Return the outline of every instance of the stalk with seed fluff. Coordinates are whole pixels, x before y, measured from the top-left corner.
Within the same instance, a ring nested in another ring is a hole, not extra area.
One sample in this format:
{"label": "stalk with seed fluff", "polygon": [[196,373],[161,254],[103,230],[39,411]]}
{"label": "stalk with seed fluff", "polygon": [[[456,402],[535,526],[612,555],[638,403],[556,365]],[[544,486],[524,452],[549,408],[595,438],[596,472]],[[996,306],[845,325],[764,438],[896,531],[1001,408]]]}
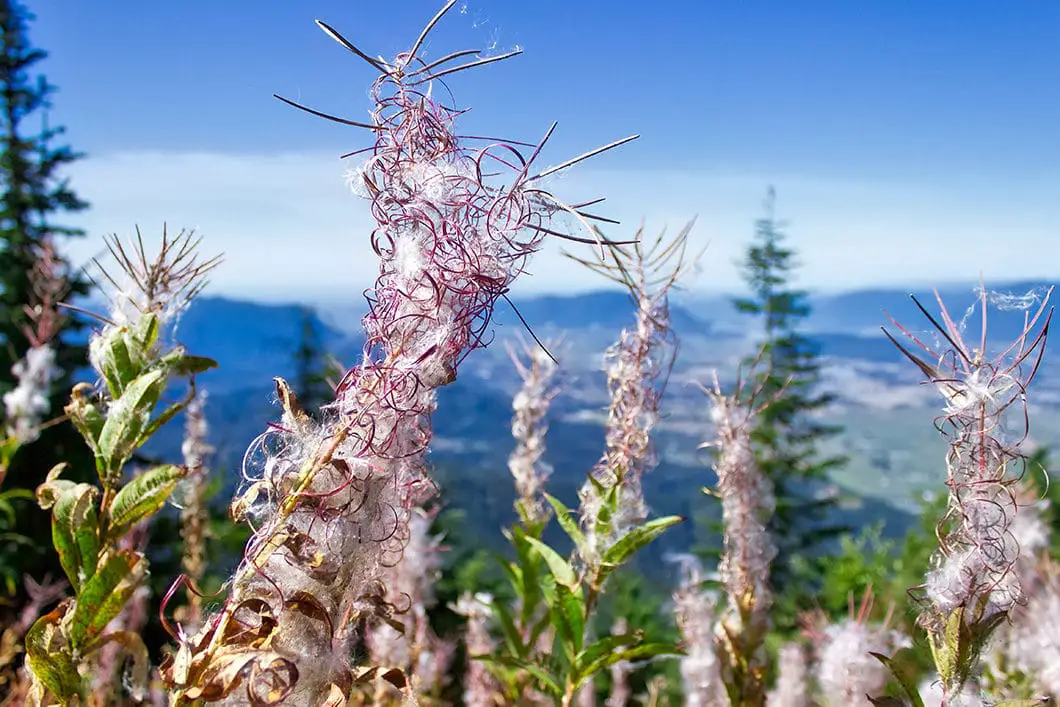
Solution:
{"label": "stalk with seed fluff", "polygon": [[[435,391],[455,379],[458,365],[472,350],[484,346],[492,307],[507,291],[547,233],[551,217],[561,212],[587,218],[540,188],[540,179],[558,168],[530,173],[544,140],[525,158],[514,143],[497,142],[477,151],[466,148],[453,130],[458,111],[433,97],[437,78],[496,58],[443,68],[451,57],[428,65],[418,55],[423,39],[455,0],[437,14],[411,48],[390,62],[370,57],[324,23],[318,23],[328,35],[381,73],[371,89],[375,105],[370,122],[351,121],[308,109],[324,118],[372,130],[376,140],[357,176],[377,224],[370,239],[381,270],[369,298],[363,361],[346,373],[321,421],[308,418],[281,381],[279,387],[285,411],[280,423],[257,439],[245,455],[243,486],[232,511],[255,529],[222,610],[195,637],[182,635],[175,659],[165,669],[177,703],[226,700],[256,704],[343,704],[356,682],[376,676],[384,666],[360,665],[353,655],[365,622],[389,619],[396,609],[387,599],[380,568],[396,563],[409,539],[409,513],[434,493],[423,458],[431,438],[430,415],[435,405]],[[489,175],[500,168],[510,175],[505,185]],[[560,166],[565,167],[608,148],[601,148]],[[393,681],[404,682],[403,676],[386,673]]]}

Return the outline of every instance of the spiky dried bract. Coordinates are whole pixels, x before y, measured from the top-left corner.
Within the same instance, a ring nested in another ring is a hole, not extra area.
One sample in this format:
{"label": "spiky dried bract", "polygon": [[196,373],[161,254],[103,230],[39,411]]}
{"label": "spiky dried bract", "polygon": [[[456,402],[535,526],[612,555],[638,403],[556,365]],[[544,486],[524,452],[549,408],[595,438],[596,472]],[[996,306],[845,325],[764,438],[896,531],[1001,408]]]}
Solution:
{"label": "spiky dried bract", "polygon": [[521,354],[509,345],[509,354],[523,382],[512,403],[513,411],[512,434],[517,445],[509,457],[509,468],[514,478],[517,494],[516,509],[523,521],[531,526],[548,521],[549,511],[541,496],[544,485],[551,472],[551,466],[542,459],[545,448],[545,438],[548,428],[546,418],[550,404],[559,391],[552,383],[559,368],[546,350],[551,344],[543,344],[545,348],[531,346],[523,342]]}
{"label": "spiky dried bract", "polygon": [[[986,631],[1024,599],[1018,575],[1014,570],[1021,549],[1012,530],[1018,506],[1012,486],[1022,477],[1025,458],[1020,446],[1027,436],[1026,392],[1043,355],[1051,313],[1046,314],[1048,293],[1034,312],[1026,311],[1021,335],[992,359],[986,358],[988,294],[984,289],[979,298],[982,320],[978,349],[965,342],[965,321],[955,322],[939,297],[941,324],[917,302],[948,347],[940,352],[922,343],[904,329],[900,329],[931,358],[925,362],[899,345],[900,350],[918,366],[945,399],[944,413],[936,425],[948,440],[947,483],[950,490],[948,509],[938,525],[940,547],[925,586],[930,605],[920,617],[928,631],[940,636],[951,613],[960,610],[968,624],[984,626]],[[958,689],[963,670],[946,690]]]}
{"label": "spiky dried bract", "polygon": [[674,594],[674,613],[681,637],[681,644],[686,654],[680,658],[680,670],[686,707],[711,707],[728,704],[728,698],[721,676],[721,666],[718,658],[716,641],[717,597],[703,589],[704,575],[698,559],[690,556],[680,558],[682,573],[679,587]]}
{"label": "spiky dried bract", "polygon": [[[346,372],[321,422],[309,419],[280,387],[286,410],[280,425],[260,437],[246,455],[244,486],[232,509],[255,528],[221,613],[193,640],[185,640],[168,674],[182,701],[226,699],[315,705],[335,694],[348,695],[352,679],[373,666],[356,666],[353,655],[362,623],[394,614],[381,581],[385,567],[397,564],[409,539],[409,513],[432,495],[434,488],[423,459],[430,441],[436,389],[451,382],[464,356],[487,343],[486,333],[494,303],[505,294],[545,236],[551,216],[572,210],[538,187],[529,170],[539,151],[524,158],[513,144],[498,143],[476,151],[465,148],[453,130],[458,111],[435,98],[431,82],[444,70],[419,75],[413,69],[423,63],[411,50],[389,62],[372,60],[329,26],[319,23],[328,35],[382,72],[371,89],[375,104],[370,124],[325,117],[369,128],[376,136],[368,158],[357,174],[377,225],[370,240],[380,260],[380,273],[369,295],[370,312],[363,318],[366,340],[362,362]],[[489,173],[507,169],[507,184]]]}
{"label": "spiky dried bract", "polygon": [[811,707],[811,699],[808,669],[805,648],[799,642],[790,642],[783,645],[778,652],[777,665],[777,678],[775,688],[769,693],[767,703],[769,707]]}
{"label": "spiky dried bract", "polygon": [[[642,229],[637,232],[635,245],[629,248],[614,244],[608,244],[608,256],[599,261],[571,258],[617,283],[627,290],[635,307],[635,326],[622,331],[618,341],[604,354],[610,401],[605,430],[606,451],[591,473],[593,477],[580,491],[581,513],[587,541],[582,549],[587,565],[593,565],[614,540],[647,518],[648,510],[643,497],[642,476],[656,466],[657,460],[651,437],[658,420],[660,402],[677,352],[677,339],[670,322],[669,294],[679,279],[696,261],[687,257],[688,236],[693,224],[689,223],[671,240],[663,232],[647,249],[640,244]],[[619,490],[619,509],[603,537],[599,536],[597,520],[602,504],[600,492],[617,486]]]}
{"label": "spiky dried bract", "polygon": [[134,323],[147,313],[155,314],[163,325],[170,323],[182,313],[207,283],[206,274],[220,263],[221,255],[205,260],[199,259],[199,246],[202,239],[192,231],[182,230],[172,239],[164,226],[161,245],[154,259],[148,256],[139,228],[136,229],[136,239],[124,244],[116,235],[106,238],[108,249],[120,272],[109,272],[99,261],[95,261],[102,277],[108,281],[110,287],[105,287],[111,303],[109,318],[112,325],[126,325]]}

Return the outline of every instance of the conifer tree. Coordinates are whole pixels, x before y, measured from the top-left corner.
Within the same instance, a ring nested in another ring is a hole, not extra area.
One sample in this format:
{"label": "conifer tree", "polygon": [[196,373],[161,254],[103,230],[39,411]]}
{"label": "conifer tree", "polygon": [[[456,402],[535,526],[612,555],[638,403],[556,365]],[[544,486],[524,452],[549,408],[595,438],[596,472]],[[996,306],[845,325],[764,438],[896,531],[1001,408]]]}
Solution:
{"label": "conifer tree", "polygon": [[[84,235],[82,231],[60,225],[54,220],[58,215],[82,211],[88,205],[76,195],[61,172],[82,156],[67,146],[54,144],[64,131],[48,124],[47,115],[55,89],[36,69],[47,53],[30,45],[27,27],[34,17],[16,0],[0,0],[0,188],[0,396],[16,384],[11,367],[22,358],[31,344],[24,329],[26,322],[25,307],[30,298],[30,273],[45,243],[61,245],[63,239]],[[92,476],[92,457],[74,428],[65,422],[45,427],[38,439],[22,448],[13,459],[4,482],[5,489],[25,489],[31,492],[43,481],[50,467],[64,460],[72,464],[68,478]],[[59,340],[54,340],[57,367],[63,372],[52,384],[51,417],[59,417],[69,396],[72,372],[86,364],[86,347],[73,343],[79,324],[68,317]],[[31,548],[0,545],[0,562],[18,563],[20,571],[39,578],[50,570],[54,576],[61,576],[57,559],[44,543],[33,543]],[[29,538],[50,537],[48,515],[30,501],[19,504],[14,532]],[[56,265],[65,271],[69,299],[87,293],[88,285],[59,258]]]}
{"label": "conifer tree", "polygon": [[765,202],[765,214],[755,223],[755,236],[742,265],[742,275],[751,292],[750,296],[733,300],[737,310],[753,318],[760,327],[759,353],[744,361],[745,370],[754,364],[755,385],[747,387],[761,390],[760,401],[773,401],[759,416],[751,437],[760,467],[774,484],[777,505],[770,527],[779,552],[773,563],[771,581],[777,593],[778,628],[793,626],[796,610],[809,608],[804,601],[812,593],[820,543],[843,530],[827,523],[827,513],[835,504],[834,496],[825,493],[827,472],[846,461],[840,457],[824,457],[819,450],[820,442],[842,431],[839,427],[820,423],[813,415],[832,402],[834,396],[819,391],[820,368],[818,347],[798,330],[811,311],[805,291],[791,288],[790,282],[797,264],[794,251],[784,245],[784,224],[775,217],[775,192],[770,186]]}
{"label": "conifer tree", "polygon": [[308,410],[315,411],[334,396],[328,382],[328,367],[323,346],[319,322],[312,308],[303,305],[300,309],[300,321],[297,347],[294,353],[295,372],[293,382],[295,392],[301,404]]}

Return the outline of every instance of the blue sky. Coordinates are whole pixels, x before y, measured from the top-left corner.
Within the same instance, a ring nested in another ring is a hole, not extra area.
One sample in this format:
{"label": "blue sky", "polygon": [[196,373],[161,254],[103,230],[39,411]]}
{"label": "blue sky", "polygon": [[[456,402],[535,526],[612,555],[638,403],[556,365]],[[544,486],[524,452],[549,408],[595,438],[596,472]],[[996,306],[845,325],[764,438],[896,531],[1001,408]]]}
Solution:
{"label": "blue sky", "polygon": [[[553,187],[571,200],[606,195],[624,234],[644,219],[649,230],[677,226],[698,214],[695,239],[708,247],[695,287],[724,291],[740,287],[734,262],[746,244],[767,184],[777,186],[779,213],[791,221],[790,242],[802,255],[801,285],[829,290],[893,283],[1056,276],[1060,268],[1060,2],[932,1],[661,0],[657,2],[468,0],[439,26],[426,47],[427,58],[474,46],[493,54],[522,47],[521,57],[453,77],[449,85],[461,105],[473,107],[460,129],[533,141],[556,119],[561,125],[543,161],[556,163],[585,149],[637,131],[641,140],[570,173]],[[70,143],[90,156],[71,171],[76,187],[95,207],[79,220],[92,234],[72,252],[83,260],[98,250],[102,233],[175,226],[197,227],[228,260],[214,278],[214,291],[271,299],[341,299],[370,285],[374,269],[366,236],[370,227],[365,204],[345,190],[339,154],[367,145],[366,134],[307,116],[272,99],[274,92],[353,118],[366,117],[372,70],[318,31],[312,19],[322,18],[371,54],[392,55],[407,48],[441,1],[367,2],[360,0],[187,0],[182,2],[36,0],[32,40],[51,54],[43,70],[59,87],[53,118],[67,126]],[[562,260],[555,242],[535,260],[521,290],[591,289],[601,283]]]}

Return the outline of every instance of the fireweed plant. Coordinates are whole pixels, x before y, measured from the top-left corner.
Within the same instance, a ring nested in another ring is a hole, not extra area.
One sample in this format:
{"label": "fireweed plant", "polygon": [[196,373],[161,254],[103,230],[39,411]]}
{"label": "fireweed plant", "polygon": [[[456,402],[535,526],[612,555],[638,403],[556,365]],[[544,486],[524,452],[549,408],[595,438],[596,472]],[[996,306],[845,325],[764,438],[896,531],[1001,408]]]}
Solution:
{"label": "fireweed plant", "polygon": [[[524,521],[506,533],[515,550],[516,560],[504,564],[517,612],[497,601],[492,605],[504,638],[495,656],[478,656],[493,667],[504,688],[505,704],[533,704],[539,695],[564,706],[591,700],[595,675],[619,663],[678,653],[670,644],[644,643],[639,631],[622,631],[594,637],[594,619],[608,578],[651,541],[683,518],[672,516],[649,520],[639,479],[656,464],[650,437],[658,416],[658,405],[676,350],[676,340],[669,321],[668,294],[680,275],[695,262],[685,257],[691,223],[670,240],[663,233],[647,248],[640,244],[640,230],[632,247],[610,243],[605,257],[597,261],[574,259],[626,288],[635,306],[636,322],[606,354],[610,403],[606,428],[606,451],[581,490],[580,520],[556,498],[544,494],[558,522],[575,547],[569,560],[541,539],[546,520],[524,513],[532,499],[522,499],[516,504]],[[527,694],[526,682],[541,692]]]}
{"label": "fireweed plant", "polygon": [[777,551],[767,527],[775,506],[772,484],[757,465],[750,438],[754,419],[772,400],[760,401],[761,390],[745,392],[741,380],[732,394],[725,395],[716,376],[713,389],[704,389],[710,399],[710,414],[715,430],[715,440],[700,447],[714,449],[716,453],[715,469],[718,479],[717,488],[707,492],[717,496],[722,503],[723,547],[719,568],[719,575],[726,601],[715,628],[720,677],[731,705],[762,707],[766,701],[765,684],[767,662],[764,643],[770,627],[769,613],[773,598],[769,581],[770,567]]}
{"label": "fireweed plant", "polygon": [[149,260],[141,238],[126,247],[116,236],[108,241],[109,250],[123,274],[111,274],[100,265],[101,273],[113,287],[111,312],[100,318],[105,325],[90,338],[90,361],[100,384],[77,384],[65,411],[95,455],[99,486],[61,479],[65,465],[56,466],[37,490],[39,504],[52,512],[52,539],[74,595],[35,622],[26,636],[27,663],[33,675],[32,703],[82,704],[103,671],[110,645],[118,645],[133,662],[126,683],[133,698],[143,698],[149,666],[146,648],[136,630],[115,630],[112,625],[143,588],[148,563],[135,538],[138,526],[160,509],[185,472],[184,466],[165,465],[141,471],[130,477],[125,467],[134,454],[158,430],[184,408],[194,391],[193,383],[187,397],[156,412],[168,383],[176,377],[191,377],[216,365],[212,360],[187,354],[183,347],[168,342],[174,321],[205,284],[205,275],[220,259],[200,261],[196,253],[200,240],[183,231],[173,239],[164,234],[159,255]]}
{"label": "fireweed plant", "polygon": [[[981,331],[977,349],[966,343],[964,333],[973,309],[960,322],[954,321],[941,299],[936,295],[941,312],[941,323],[913,298],[946,346],[932,348],[894,321],[896,327],[929,357],[926,361],[909,351],[885,330],[892,342],[918,367],[942,395],[946,406],[935,425],[948,441],[947,465],[948,506],[937,527],[939,546],[925,584],[920,589],[924,606],[918,621],[926,631],[944,695],[943,704],[958,700],[965,683],[978,672],[980,655],[991,635],[1016,607],[1026,602],[1018,570],[1021,549],[1013,530],[1019,506],[1016,489],[1025,472],[1026,458],[1020,447],[1028,435],[1027,389],[1041,363],[1053,309],[1047,307],[1051,289],[1045,294],[1035,312],[1026,306],[1022,333],[996,356],[987,359],[987,309],[992,299],[985,289],[980,289]],[[906,689],[916,706],[921,702],[914,688]]]}
{"label": "fireweed plant", "polygon": [[[584,238],[564,235],[552,218],[565,213],[586,225],[593,216],[561,201],[542,188],[542,178],[633,138],[618,141],[534,174],[532,167],[552,130],[536,145],[457,135],[454,121],[461,112],[437,98],[440,77],[512,56],[518,52],[453,64],[475,52],[459,51],[428,63],[418,54],[430,30],[456,3],[452,0],[428,24],[409,50],[388,61],[369,56],[321,21],[324,33],[377,70],[370,123],[346,120],[305,108],[328,119],[370,130],[376,138],[363,165],[350,180],[369,201],[377,225],[370,237],[381,266],[363,323],[366,334],[363,360],[346,373],[318,420],[306,414],[281,380],[282,419],[250,445],[243,464],[243,485],[232,506],[233,516],[250,524],[253,533],[221,607],[194,636],[178,629],[178,651],[163,669],[175,704],[226,700],[254,704],[345,705],[357,685],[383,675],[415,699],[402,671],[358,659],[365,626],[395,619],[401,608],[386,599],[385,571],[398,563],[410,538],[409,515],[436,491],[425,462],[437,389],[452,382],[469,351],[485,346],[491,313],[547,235],[599,243],[594,231]],[[467,148],[464,141],[486,141],[482,149]]]}

